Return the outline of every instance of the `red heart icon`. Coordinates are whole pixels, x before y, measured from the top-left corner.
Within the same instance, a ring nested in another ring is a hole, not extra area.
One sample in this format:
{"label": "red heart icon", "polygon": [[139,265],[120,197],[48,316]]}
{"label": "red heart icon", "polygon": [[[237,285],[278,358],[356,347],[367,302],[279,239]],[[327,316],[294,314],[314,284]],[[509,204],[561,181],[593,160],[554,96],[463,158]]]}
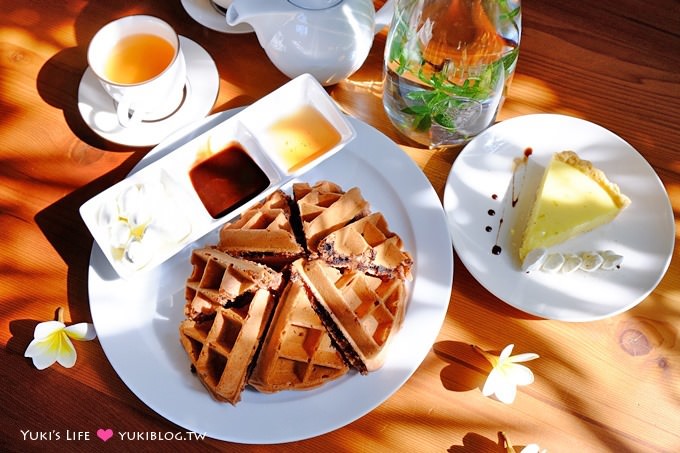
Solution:
{"label": "red heart icon", "polygon": [[113,430],[109,428],[110,429],[103,429],[101,428],[97,430],[97,436],[105,442],[109,440],[113,435]]}

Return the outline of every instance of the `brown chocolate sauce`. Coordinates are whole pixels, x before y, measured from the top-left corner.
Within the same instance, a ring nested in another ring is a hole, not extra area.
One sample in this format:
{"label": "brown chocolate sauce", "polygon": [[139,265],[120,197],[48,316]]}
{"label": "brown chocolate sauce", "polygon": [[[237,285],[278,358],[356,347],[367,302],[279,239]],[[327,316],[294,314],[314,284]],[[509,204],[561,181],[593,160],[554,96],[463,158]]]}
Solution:
{"label": "brown chocolate sauce", "polygon": [[[521,165],[526,163],[529,157],[533,154],[533,149],[530,147],[526,147],[523,152],[523,157],[520,159],[515,159],[515,167],[512,174],[511,189],[511,204],[512,208],[516,207],[520,196],[520,190],[524,183],[526,172],[522,172],[521,179],[518,183],[517,178],[517,168]],[[499,219],[499,223],[496,235],[496,240],[491,250],[492,255],[500,255],[502,252],[502,247],[498,244],[504,217],[505,210],[504,208]],[[496,212],[492,208],[487,211],[488,216],[495,216]],[[494,229],[488,225],[484,227],[486,232],[490,232]],[[491,197],[494,201],[498,199],[498,194],[492,194]]]}
{"label": "brown chocolate sauce", "polygon": [[494,245],[492,248],[492,254],[497,255],[498,255],[502,252],[502,248],[498,245],[501,229],[504,220],[505,219],[501,218],[499,220],[499,224],[496,235],[496,240]]}
{"label": "brown chocolate sauce", "polygon": [[241,205],[267,188],[270,182],[268,177],[243,148],[240,144],[233,142],[222,150],[199,162],[190,170],[189,175],[195,190],[209,214],[214,218],[219,218]]}

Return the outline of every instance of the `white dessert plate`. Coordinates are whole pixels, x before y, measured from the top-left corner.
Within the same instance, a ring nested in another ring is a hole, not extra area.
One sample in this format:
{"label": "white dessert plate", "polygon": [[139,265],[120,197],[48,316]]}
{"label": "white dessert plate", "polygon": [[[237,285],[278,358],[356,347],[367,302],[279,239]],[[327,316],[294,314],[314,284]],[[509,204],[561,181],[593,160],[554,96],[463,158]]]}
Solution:
{"label": "white dessert plate", "polygon": [[206,116],[212,108],[217,98],[219,87],[219,77],[216,65],[209,53],[198,44],[187,37],[180,36],[180,45],[186,60],[187,76],[184,101],[171,116],[155,121],[143,121],[138,125],[126,128],[122,127],[117,120],[114,101],[105,91],[90,68],[87,68],[80,82],[78,96],[78,108],[85,123],[99,136],[114,143],[130,146],[155,146],[172,133]]}
{"label": "white dessert plate", "polygon": [[210,0],[181,0],[182,5],[191,18],[200,24],[215,31],[234,34],[240,34],[253,32],[252,27],[246,23],[239,24],[235,26],[231,26],[226,23],[226,14],[221,14],[213,5]]}
{"label": "white dessert plate", "polygon": [[[635,149],[618,136],[602,127],[581,119],[556,114],[540,114],[517,117],[498,123],[475,138],[464,148],[454,163],[445,188],[444,205],[455,250],[467,269],[484,287],[501,300],[525,312],[544,318],[567,321],[590,321],[609,317],[627,310],[639,303],[656,287],[668,268],[674,247],[675,229],[672,209],[666,190],[654,170]],[[548,273],[540,270],[527,273],[521,271],[517,253],[527,215],[544,169],[553,153],[568,149],[576,151],[580,157],[590,161],[599,168],[631,198],[632,204],[610,223],[549,250],[572,253],[611,250],[624,257],[621,267],[610,271]],[[522,159],[528,147],[532,151],[525,164],[513,167],[514,159]],[[501,248],[499,254],[491,253],[495,245]]]}
{"label": "white dessert plate", "polygon": [[[436,194],[426,177],[407,155],[385,136],[359,120],[349,118],[358,135],[345,148],[303,176],[305,181],[332,180],[346,189],[358,185],[374,211],[381,211],[388,220],[391,229],[400,235],[415,261],[407,309],[402,328],[390,346],[391,351],[382,369],[364,376],[352,373],[311,391],[262,394],[247,388],[236,406],[214,401],[190,370],[190,363],[179,342],[178,326],[183,318],[184,284],[192,269],[189,260],[190,248],[217,241],[217,232],[213,231],[155,269],[129,279],[120,279],[98,246],[94,245],[91,253],[88,284],[91,312],[101,345],[115,370],[128,387],[149,407],[170,421],[188,430],[226,441],[256,444],[280,443],[299,440],[323,434],[348,424],[377,407],[405,383],[428,353],[444,320],[450,298],[453,274],[453,253],[444,212]],[[204,120],[191,135],[196,135],[234,114],[234,110],[213,115]],[[141,161],[133,172],[177,147],[177,138],[171,146],[160,145]]]}

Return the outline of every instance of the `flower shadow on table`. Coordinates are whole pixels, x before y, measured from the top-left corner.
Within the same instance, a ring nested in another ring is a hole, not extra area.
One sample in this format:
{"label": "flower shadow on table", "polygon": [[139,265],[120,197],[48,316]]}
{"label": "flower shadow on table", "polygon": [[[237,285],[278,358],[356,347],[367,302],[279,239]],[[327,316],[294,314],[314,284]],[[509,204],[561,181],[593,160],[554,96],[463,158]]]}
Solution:
{"label": "flower shadow on table", "polygon": [[476,388],[480,390],[483,387],[486,377],[491,370],[491,366],[488,361],[475,351],[471,344],[455,341],[441,341],[433,344],[433,350],[438,357],[449,364],[440,371],[440,377],[442,384],[447,390],[461,392],[472,390]]}
{"label": "flower shadow on table", "polygon": [[[447,453],[505,453],[508,451],[504,445],[504,442],[499,433],[499,437],[497,441],[489,439],[479,434],[469,432],[462,439],[464,445],[453,445],[447,449]],[[521,452],[524,446],[513,446],[510,451]]]}
{"label": "flower shadow on table", "polygon": [[468,432],[462,439],[464,445],[453,445],[446,450],[449,453],[499,453],[504,451],[500,444],[479,434]]}
{"label": "flower shadow on table", "polygon": [[[17,319],[9,321],[9,329],[12,336],[9,339],[6,345],[5,349],[9,354],[23,355],[34,336],[34,332],[35,328],[41,321],[30,319]],[[31,359],[26,359],[29,364]]]}

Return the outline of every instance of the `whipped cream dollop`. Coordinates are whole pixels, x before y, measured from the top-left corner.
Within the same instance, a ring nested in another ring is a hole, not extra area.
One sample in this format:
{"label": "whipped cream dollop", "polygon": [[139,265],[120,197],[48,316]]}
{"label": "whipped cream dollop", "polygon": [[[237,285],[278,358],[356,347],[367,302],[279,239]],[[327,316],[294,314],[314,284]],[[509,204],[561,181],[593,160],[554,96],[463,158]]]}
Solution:
{"label": "whipped cream dollop", "polygon": [[602,251],[587,251],[576,254],[572,253],[564,253],[556,252],[550,253],[544,248],[539,248],[533,250],[527,254],[522,264],[522,270],[525,272],[530,272],[538,270],[551,273],[570,273],[579,270],[587,272],[592,272],[598,270],[613,270],[619,268],[623,261],[623,257],[610,250]]}
{"label": "whipped cream dollop", "polygon": [[109,241],[114,258],[138,269],[147,265],[162,248],[179,243],[191,233],[191,223],[173,201],[171,192],[163,182],[159,181],[131,184],[119,192],[116,197],[101,206],[97,223],[108,230]]}

